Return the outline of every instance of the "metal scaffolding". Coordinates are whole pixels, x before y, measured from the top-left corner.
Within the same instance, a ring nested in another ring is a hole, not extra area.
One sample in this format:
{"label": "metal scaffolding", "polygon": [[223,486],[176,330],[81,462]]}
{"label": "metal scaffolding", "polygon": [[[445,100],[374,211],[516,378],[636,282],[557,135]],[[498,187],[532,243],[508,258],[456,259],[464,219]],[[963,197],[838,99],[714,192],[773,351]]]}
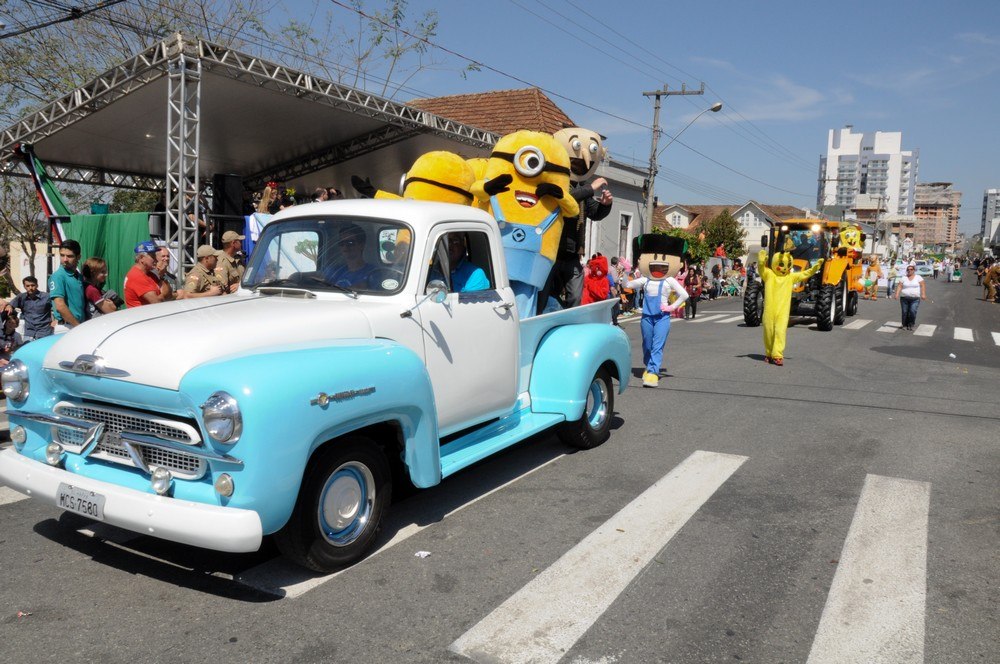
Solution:
{"label": "metal scaffolding", "polygon": [[196,264],[196,250],[199,243],[199,221],[207,221],[199,186],[199,126],[202,72],[201,63],[196,51],[190,50],[178,34],[176,46],[168,65],[168,92],[166,149],[167,158],[165,199],[166,203],[166,240],[180,265],[179,280]]}

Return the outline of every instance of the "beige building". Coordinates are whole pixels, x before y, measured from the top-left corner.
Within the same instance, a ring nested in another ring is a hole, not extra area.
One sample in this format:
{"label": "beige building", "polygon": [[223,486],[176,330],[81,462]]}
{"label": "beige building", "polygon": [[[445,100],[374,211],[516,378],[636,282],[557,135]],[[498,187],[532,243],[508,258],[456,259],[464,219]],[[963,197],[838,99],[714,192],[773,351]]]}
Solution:
{"label": "beige building", "polygon": [[939,246],[947,250],[955,247],[962,194],[952,188],[952,183],[944,182],[916,184],[914,214],[917,219],[914,235],[915,242],[929,248]]}

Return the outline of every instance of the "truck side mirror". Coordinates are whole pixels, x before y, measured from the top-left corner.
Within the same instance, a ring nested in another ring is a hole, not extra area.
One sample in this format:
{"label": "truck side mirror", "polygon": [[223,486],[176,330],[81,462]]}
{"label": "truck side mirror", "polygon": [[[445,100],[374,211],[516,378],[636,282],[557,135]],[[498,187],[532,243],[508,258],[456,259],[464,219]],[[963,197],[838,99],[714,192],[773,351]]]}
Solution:
{"label": "truck side mirror", "polygon": [[407,318],[412,317],[413,311],[427,301],[430,300],[436,303],[442,303],[446,300],[448,293],[448,289],[447,284],[443,281],[435,279],[428,282],[425,291],[425,295],[412,307],[401,312],[401,318]]}
{"label": "truck side mirror", "polygon": [[429,281],[425,290],[426,297],[436,303],[443,303],[447,296],[447,286],[442,280],[433,280]]}
{"label": "truck side mirror", "polygon": [[767,248],[768,246],[768,235],[762,235],[760,243],[762,248]]}

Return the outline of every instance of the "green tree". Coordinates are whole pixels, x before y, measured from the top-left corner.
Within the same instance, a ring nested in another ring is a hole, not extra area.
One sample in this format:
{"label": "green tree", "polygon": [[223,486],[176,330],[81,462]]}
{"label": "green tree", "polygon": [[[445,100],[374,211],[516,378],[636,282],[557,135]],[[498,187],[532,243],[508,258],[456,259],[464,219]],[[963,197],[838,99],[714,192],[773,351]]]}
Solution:
{"label": "green tree", "polygon": [[711,256],[712,249],[699,235],[685,229],[677,228],[662,229],[658,227],[654,227],[653,232],[682,238],[686,240],[688,244],[687,252],[693,262],[702,262]]}
{"label": "green tree", "polygon": [[722,243],[728,257],[732,258],[741,257],[746,253],[745,238],[746,232],[736,219],[734,219],[728,209],[723,209],[717,216],[707,222],[702,228],[705,243],[713,250]]}

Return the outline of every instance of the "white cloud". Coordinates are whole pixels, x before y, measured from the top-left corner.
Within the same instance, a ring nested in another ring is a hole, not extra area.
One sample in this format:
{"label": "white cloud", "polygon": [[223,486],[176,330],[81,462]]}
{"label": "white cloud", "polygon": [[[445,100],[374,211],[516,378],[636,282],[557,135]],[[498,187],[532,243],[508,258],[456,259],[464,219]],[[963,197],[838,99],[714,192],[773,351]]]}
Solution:
{"label": "white cloud", "polygon": [[711,67],[732,71],[736,70],[735,66],[728,61],[719,59],[699,56],[693,56],[689,58],[692,63],[705,65]]}
{"label": "white cloud", "polygon": [[1000,39],[994,38],[982,33],[970,32],[956,34],[957,39],[962,42],[992,46],[996,46],[1000,45]]}

